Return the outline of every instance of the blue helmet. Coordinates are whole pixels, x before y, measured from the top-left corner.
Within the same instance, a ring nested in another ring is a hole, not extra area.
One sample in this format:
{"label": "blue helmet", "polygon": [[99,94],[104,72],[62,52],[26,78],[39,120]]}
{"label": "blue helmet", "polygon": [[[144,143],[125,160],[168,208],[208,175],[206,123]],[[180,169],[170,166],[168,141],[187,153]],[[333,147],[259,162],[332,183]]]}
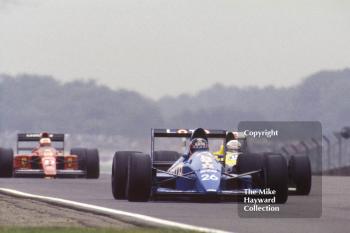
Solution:
{"label": "blue helmet", "polygon": [[189,154],[192,154],[199,151],[207,151],[209,150],[208,141],[202,138],[196,138],[192,139],[189,145]]}

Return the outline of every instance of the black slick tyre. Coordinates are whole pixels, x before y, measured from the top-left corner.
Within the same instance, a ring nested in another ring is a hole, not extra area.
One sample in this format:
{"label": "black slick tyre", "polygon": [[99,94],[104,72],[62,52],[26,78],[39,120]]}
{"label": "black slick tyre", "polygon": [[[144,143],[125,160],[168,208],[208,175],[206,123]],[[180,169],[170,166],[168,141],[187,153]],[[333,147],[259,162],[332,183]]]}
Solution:
{"label": "black slick tyre", "polygon": [[13,151],[12,149],[4,148],[0,148],[0,177],[4,178],[8,178],[13,176]]}
{"label": "black slick tyre", "polygon": [[309,158],[305,155],[294,155],[290,157],[289,165],[289,169],[290,177],[292,185],[295,185],[296,190],[296,194],[301,195],[307,195],[310,193],[311,187],[312,178],[311,175],[311,167]]}
{"label": "black slick tyre", "polygon": [[181,155],[178,152],[174,151],[169,151],[163,150],[161,151],[154,151],[153,156],[154,156],[153,159],[155,161],[161,161],[174,162],[179,159]]}
{"label": "black slick tyre", "polygon": [[149,200],[151,191],[152,183],[152,165],[150,156],[146,154],[138,153],[133,153],[129,159],[128,173],[127,190],[126,188],[128,201],[137,202],[145,202]]}
{"label": "black slick tyre", "polygon": [[99,157],[99,153],[97,149],[87,149],[86,154],[86,178],[89,179],[98,179],[100,174],[100,168]]}
{"label": "black slick tyre", "polygon": [[119,200],[126,199],[126,188],[128,172],[128,164],[129,158],[132,154],[136,153],[140,153],[141,152],[131,151],[116,151],[113,158],[112,168],[112,172],[111,183],[113,196],[114,198]]}
{"label": "black slick tyre", "polygon": [[287,164],[285,159],[282,155],[278,154],[268,154],[270,155],[265,155],[265,166],[264,171],[266,188],[268,188],[272,191],[276,191],[276,194],[274,195],[276,199],[276,203],[284,203],[287,201],[288,197],[288,169]]}

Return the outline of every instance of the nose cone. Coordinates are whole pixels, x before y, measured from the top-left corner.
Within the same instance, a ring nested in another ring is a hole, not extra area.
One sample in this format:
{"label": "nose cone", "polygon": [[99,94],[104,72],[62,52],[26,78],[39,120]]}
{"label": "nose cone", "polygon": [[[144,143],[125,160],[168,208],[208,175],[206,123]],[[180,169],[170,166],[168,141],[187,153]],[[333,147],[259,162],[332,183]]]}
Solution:
{"label": "nose cone", "polygon": [[53,157],[43,157],[41,161],[42,161],[43,170],[45,175],[48,176],[52,176],[56,175],[57,172],[56,167],[56,159]]}
{"label": "nose cone", "polygon": [[219,191],[220,187],[220,177],[219,173],[202,173],[198,175],[199,181],[199,183],[198,181],[200,188],[199,186],[200,191],[202,191],[208,193],[216,193]]}

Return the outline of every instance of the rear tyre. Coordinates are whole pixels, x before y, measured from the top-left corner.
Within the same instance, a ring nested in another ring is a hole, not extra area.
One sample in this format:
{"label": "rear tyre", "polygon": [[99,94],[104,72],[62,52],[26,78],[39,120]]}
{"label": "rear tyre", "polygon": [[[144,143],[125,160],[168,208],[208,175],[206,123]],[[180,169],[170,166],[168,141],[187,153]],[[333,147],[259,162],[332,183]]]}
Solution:
{"label": "rear tyre", "polygon": [[128,172],[128,161],[132,154],[136,153],[140,153],[141,152],[129,151],[116,151],[114,157],[113,156],[112,172],[112,176],[111,180],[113,197],[116,199],[126,199],[126,188]]}
{"label": "rear tyre", "polygon": [[86,154],[86,176],[87,179],[98,179],[99,177],[100,172],[99,159],[99,153],[97,149],[87,149]]}
{"label": "rear tyre", "polygon": [[154,161],[166,161],[173,162],[177,161],[180,157],[181,156],[178,152],[174,151],[160,150],[162,151],[154,151],[153,158]]}
{"label": "rear tyre", "polygon": [[83,148],[72,148],[70,152],[71,155],[77,155],[78,161],[78,169],[81,170],[85,171],[86,169],[86,167],[87,149]]}
{"label": "rear tyre", "polygon": [[134,202],[145,202],[149,200],[151,191],[152,183],[152,168],[151,159],[149,155],[140,153],[133,153],[129,159],[127,189],[126,188],[128,200]]}
{"label": "rear tyre", "polygon": [[262,169],[264,166],[264,156],[261,154],[255,154],[252,153],[248,154],[243,154],[238,156],[237,163],[237,169],[238,173],[243,173],[250,172],[250,171]]}
{"label": "rear tyre", "polygon": [[8,178],[13,176],[13,151],[12,149],[4,148],[0,148],[0,177],[4,178]]}
{"label": "rear tyre", "polygon": [[310,193],[312,180],[311,177],[311,167],[309,157],[305,155],[300,155],[294,156],[294,155],[290,157],[289,166],[289,171],[290,173],[291,183],[295,185],[296,190],[296,194],[301,195],[307,195]]}
{"label": "rear tyre", "polygon": [[270,188],[270,190],[272,190],[276,191],[276,196],[275,194],[276,202],[277,203],[284,203],[287,201],[288,197],[288,169],[287,164],[285,159],[282,155],[278,154],[267,154],[269,155],[265,155],[265,167],[264,172],[265,176],[266,188]]}
{"label": "rear tyre", "polygon": [[[237,170],[238,174],[240,174],[256,170],[263,170],[264,166],[264,155],[260,154],[255,154],[251,153],[249,154],[243,154],[238,156],[237,163]],[[264,180],[262,173],[261,171],[260,173],[256,173],[252,174],[253,188],[257,188],[261,187],[265,185]]]}

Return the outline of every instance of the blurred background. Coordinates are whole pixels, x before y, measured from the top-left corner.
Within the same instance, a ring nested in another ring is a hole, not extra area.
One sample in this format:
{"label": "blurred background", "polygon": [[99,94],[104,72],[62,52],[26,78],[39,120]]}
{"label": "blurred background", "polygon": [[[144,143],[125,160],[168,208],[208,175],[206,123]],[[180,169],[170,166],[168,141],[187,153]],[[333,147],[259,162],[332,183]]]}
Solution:
{"label": "blurred background", "polygon": [[118,1],[54,0],[0,0],[0,146],[14,146],[17,132],[39,132],[44,131],[68,133],[69,142],[74,146],[100,147],[102,160],[109,161],[115,150],[128,149],[150,151],[150,128],[193,128],[197,127],[230,129],[235,130],[240,121],[321,121],[323,129],[323,135],[329,139],[334,156],[349,156],[337,136],[344,125],[350,125],[350,13],[350,2],[341,0],[282,1],[207,1],[203,0],[183,1],[150,1],[122,0]]}

